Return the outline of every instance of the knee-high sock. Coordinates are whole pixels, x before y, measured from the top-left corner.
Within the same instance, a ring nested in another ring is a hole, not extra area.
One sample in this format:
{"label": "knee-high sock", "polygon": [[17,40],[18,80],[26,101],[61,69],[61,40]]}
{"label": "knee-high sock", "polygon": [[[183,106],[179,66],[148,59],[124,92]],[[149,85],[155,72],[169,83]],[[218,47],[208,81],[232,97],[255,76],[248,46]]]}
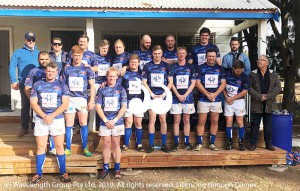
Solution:
{"label": "knee-high sock", "polygon": [[58,155],[56,156],[58,164],[60,170],[60,174],[66,173],[66,158],[65,154],[61,155]]}
{"label": "knee-high sock", "polygon": [[53,136],[49,135],[49,146],[50,150],[53,150],[55,147],[54,140]]}
{"label": "knee-high sock", "polygon": [[125,128],[124,143],[127,147],[129,147],[131,135],[132,133],[132,129],[130,126],[129,128]]}
{"label": "knee-high sock", "polygon": [[88,127],[86,124],[85,126],[81,126],[81,133],[82,145],[82,149],[86,148],[87,147],[88,135]]}
{"label": "knee-high sock", "polygon": [[238,131],[238,138],[240,139],[244,139],[245,129],[244,127],[240,127]]}
{"label": "knee-high sock", "polygon": [[153,146],[154,144],[154,133],[149,133],[149,144]]}
{"label": "knee-high sock", "polygon": [[143,132],[142,128],[138,129],[137,126],[135,130],[136,141],[137,145],[142,144],[142,140]]}
{"label": "knee-high sock", "polygon": [[66,127],[66,148],[70,150],[71,150],[71,146],[73,134],[73,127]]}
{"label": "knee-high sock", "polygon": [[36,174],[40,175],[41,176],[42,176],[42,172],[46,156],[45,152],[44,154],[36,155]]}
{"label": "knee-high sock", "polygon": [[233,128],[231,127],[226,127],[226,134],[228,139],[232,139],[232,132]]}

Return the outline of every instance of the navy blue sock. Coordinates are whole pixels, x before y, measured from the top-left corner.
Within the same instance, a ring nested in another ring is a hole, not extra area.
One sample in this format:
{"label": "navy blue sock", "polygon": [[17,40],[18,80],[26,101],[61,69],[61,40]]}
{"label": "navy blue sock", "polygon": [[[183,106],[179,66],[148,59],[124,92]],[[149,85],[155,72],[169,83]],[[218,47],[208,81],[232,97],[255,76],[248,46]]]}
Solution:
{"label": "navy blue sock", "polygon": [[49,147],[50,151],[54,149],[55,147],[54,140],[53,136],[49,135]]}
{"label": "navy blue sock", "polygon": [[149,133],[149,143],[150,145],[154,145],[154,133]]}
{"label": "navy blue sock", "polygon": [[197,144],[201,144],[202,146],[202,136],[197,136]]}
{"label": "navy blue sock", "polygon": [[82,149],[86,148],[87,147],[88,135],[88,127],[86,124],[85,126],[81,126],[81,133],[82,145]]}
{"label": "navy blue sock", "polygon": [[215,143],[216,135],[211,134],[210,137],[210,144],[214,144]]}
{"label": "navy blue sock", "polygon": [[184,143],[187,143],[185,144],[189,143],[189,136],[184,136]]}
{"label": "navy blue sock", "polygon": [[244,127],[240,127],[238,131],[239,140],[240,139],[244,139],[245,128]]}
{"label": "navy blue sock", "polygon": [[120,169],[120,163],[115,163],[115,171],[119,171]]}
{"label": "navy blue sock", "polygon": [[226,134],[228,139],[232,139],[232,132],[233,128],[231,127],[226,127]]}
{"label": "navy blue sock", "polygon": [[58,155],[56,156],[60,171],[60,174],[66,173],[66,158],[65,154],[61,155]]}
{"label": "navy blue sock", "polygon": [[70,150],[71,150],[71,146],[73,134],[73,127],[66,127],[66,148]]}
{"label": "navy blue sock", "polygon": [[131,134],[132,134],[132,128],[131,127],[129,128],[125,128],[124,143],[127,147],[129,147]]}
{"label": "navy blue sock", "polygon": [[142,144],[142,140],[143,132],[142,128],[138,129],[137,126],[135,130],[136,141],[137,145]]}
{"label": "navy blue sock", "polygon": [[174,142],[175,144],[179,144],[179,136],[177,135],[175,136],[174,137]]}
{"label": "navy blue sock", "polygon": [[107,172],[109,171],[109,164],[107,163],[103,163],[103,170]]}
{"label": "navy blue sock", "polygon": [[39,174],[37,175],[42,176],[42,172],[46,156],[45,152],[44,154],[36,155],[36,174]]}
{"label": "navy blue sock", "polygon": [[162,144],[163,145],[165,145],[166,144],[167,134],[161,134]]}

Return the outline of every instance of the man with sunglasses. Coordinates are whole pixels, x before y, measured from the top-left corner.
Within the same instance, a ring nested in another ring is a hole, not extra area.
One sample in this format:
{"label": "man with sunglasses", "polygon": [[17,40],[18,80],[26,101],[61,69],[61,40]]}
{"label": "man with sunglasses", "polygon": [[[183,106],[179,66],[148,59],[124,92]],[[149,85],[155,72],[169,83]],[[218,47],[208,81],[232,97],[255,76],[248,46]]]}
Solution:
{"label": "man with sunglasses", "polygon": [[59,71],[63,71],[63,69],[65,66],[67,62],[68,57],[68,53],[66,52],[62,49],[63,47],[62,39],[57,37],[53,37],[55,38],[52,38],[51,48],[52,50],[50,53],[49,51],[51,62],[55,62],[58,65]]}
{"label": "man with sunglasses", "polygon": [[239,49],[240,47],[240,42],[238,37],[232,37],[230,43],[230,45],[231,51],[223,57],[222,62],[222,66],[225,68],[233,68],[233,63],[234,63],[238,60],[242,61],[243,62],[245,66],[244,69],[244,73],[249,76],[251,72],[251,66],[250,61],[247,55],[242,52],[241,53]]}
{"label": "man with sunglasses", "polygon": [[[14,52],[11,58],[9,69],[10,80],[12,89],[20,91],[21,97],[21,106],[22,104],[21,113],[21,129],[18,136],[21,137],[28,133],[29,125],[29,116],[30,102],[24,91],[25,85],[24,85],[26,77],[27,77],[30,70],[39,66],[38,59],[39,50],[36,48],[35,44],[36,36],[32,31],[28,31],[30,32],[25,33],[24,40],[24,46]],[[16,75],[16,70],[18,71],[18,75]]]}

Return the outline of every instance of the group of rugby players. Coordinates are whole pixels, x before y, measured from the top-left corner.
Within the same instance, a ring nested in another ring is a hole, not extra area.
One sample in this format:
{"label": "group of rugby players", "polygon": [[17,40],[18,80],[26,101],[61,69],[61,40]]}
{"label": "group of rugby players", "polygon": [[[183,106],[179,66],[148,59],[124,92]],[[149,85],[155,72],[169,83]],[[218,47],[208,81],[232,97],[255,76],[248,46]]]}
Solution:
{"label": "group of rugby players", "polygon": [[[167,36],[165,40],[166,50],[159,45],[151,46],[151,37],[145,34],[141,39],[140,48],[131,54],[125,51],[125,43],[119,39],[114,42],[115,56],[109,53],[110,43],[106,40],[101,40],[99,46],[99,53],[94,53],[88,50],[89,38],[85,35],[81,35],[78,41],[78,45],[73,46],[70,53],[65,66],[50,61],[50,57],[47,52],[41,51],[38,58],[40,66],[32,70],[26,79],[25,88],[35,115],[35,126],[34,133],[38,144],[36,160],[37,171],[31,182],[36,183],[42,179],[42,170],[46,155],[45,152],[49,133],[53,138],[57,156],[62,182],[71,182],[66,170],[66,156],[72,155],[71,146],[75,115],[77,114],[80,127],[82,142],[82,153],[86,156],[93,156],[87,147],[88,133],[88,117],[89,110],[96,109],[97,114],[96,126],[103,141],[103,169],[98,174],[98,179],[104,179],[109,173],[109,164],[112,144],[116,179],[121,179],[120,167],[121,152],[129,149],[133,123],[135,127],[136,149],[137,151],[150,153],[154,151],[154,144],[155,124],[157,113],[151,109],[152,103],[155,99],[166,99],[167,92],[158,84],[163,84],[172,91],[173,101],[169,114],[174,115],[174,144],[170,150],[166,144],[167,136],[167,130],[166,113],[159,114],[161,138],[161,150],[167,153],[171,151],[176,152],[179,146],[179,124],[183,115],[184,149],[198,151],[202,150],[202,138],[208,113],[210,113],[210,134],[209,149],[217,152],[218,148],[215,144],[218,127],[219,114],[223,112],[222,102],[224,102],[224,114],[226,118],[226,129],[228,141],[226,149],[232,149],[232,128],[233,116],[236,115],[239,139],[239,150],[246,150],[243,143],[244,133],[244,124],[243,117],[246,111],[244,98],[249,88],[249,60],[243,53],[239,53],[239,42],[238,38],[232,38],[230,42],[231,52],[224,56],[222,63],[219,50],[216,45],[209,43],[210,31],[207,27],[200,30],[200,42],[188,52],[186,48],[181,46],[175,47],[176,38],[172,35]],[[133,114],[128,108],[129,103],[134,97],[143,100],[144,93],[141,89],[141,84],[147,89],[151,99],[148,112],[149,118],[148,130],[149,134],[149,144],[147,148],[143,148],[142,141],[143,129],[141,124],[145,113]],[[196,112],[195,104],[198,112],[197,135],[197,143],[194,147],[189,143],[190,125],[190,115]],[[52,49],[63,46],[60,38],[52,38]],[[120,135],[124,135],[124,143],[121,147]],[[66,149],[62,146],[66,136]]]}

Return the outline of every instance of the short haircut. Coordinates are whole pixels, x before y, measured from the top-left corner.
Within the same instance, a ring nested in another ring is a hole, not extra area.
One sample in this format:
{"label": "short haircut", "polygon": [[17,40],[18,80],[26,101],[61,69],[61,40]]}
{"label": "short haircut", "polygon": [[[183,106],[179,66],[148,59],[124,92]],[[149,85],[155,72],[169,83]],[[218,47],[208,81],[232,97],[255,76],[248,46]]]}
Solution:
{"label": "short haircut", "polygon": [[125,48],[125,44],[123,40],[119,39],[117,39],[114,44],[115,45],[118,43],[124,44],[123,45]]}
{"label": "short haircut", "polygon": [[51,62],[47,64],[46,67],[47,69],[47,67],[55,69],[56,68],[58,68],[58,66],[55,62]]}
{"label": "short haircut", "polygon": [[41,55],[45,56],[43,55],[48,55],[49,57],[49,53],[46,51],[40,51],[38,55],[38,57],[39,59]]}
{"label": "short haircut", "polygon": [[78,40],[81,38],[86,38],[89,43],[89,37],[85,34],[83,34],[79,36]]}
{"label": "short haircut", "polygon": [[238,37],[232,37],[230,41],[230,45],[232,41],[238,41],[240,44],[240,41]]}
{"label": "short haircut", "polygon": [[53,37],[52,40],[52,44],[54,40],[59,40],[62,44],[62,39],[58,37]]}
{"label": "short haircut", "polygon": [[211,32],[209,28],[203,27],[200,31],[200,35],[203,33],[208,33],[210,36]]}
{"label": "short haircut", "polygon": [[117,76],[119,76],[119,70],[113,67],[110,67],[107,71],[106,76],[110,74],[108,73],[115,72],[116,72]]}
{"label": "short haircut", "polygon": [[178,46],[180,47],[177,47],[177,52],[179,52],[180,50],[184,50],[187,54],[187,50],[186,47],[182,46]]}
{"label": "short haircut", "polygon": [[236,60],[233,64],[233,69],[241,69],[245,68],[245,64],[240,60]]}
{"label": "short haircut", "polygon": [[85,52],[84,51],[80,46],[76,45],[74,46],[73,46],[71,50],[72,54],[81,53]]}
{"label": "short haircut", "polygon": [[261,54],[263,55],[259,55],[259,58],[261,56],[265,57],[268,63],[269,63],[269,57],[268,59],[267,55]]}
{"label": "short haircut", "polygon": [[155,45],[152,49],[152,51],[160,50],[163,51],[162,47],[159,45]]}
{"label": "short haircut", "polygon": [[100,41],[99,45],[100,47],[107,46],[108,45],[109,47],[110,43],[107,39],[104,39]]}
{"label": "short haircut", "polygon": [[175,36],[172,34],[171,33],[170,35],[166,36],[165,40],[166,39],[169,37],[173,37],[175,40]]}
{"label": "short haircut", "polygon": [[215,52],[217,56],[217,51],[215,49],[211,48],[209,49],[207,49],[206,54],[207,56],[207,53],[211,52]]}
{"label": "short haircut", "polygon": [[138,62],[140,62],[140,59],[138,55],[136,54],[131,54],[130,58],[128,59],[131,60],[138,59]]}

